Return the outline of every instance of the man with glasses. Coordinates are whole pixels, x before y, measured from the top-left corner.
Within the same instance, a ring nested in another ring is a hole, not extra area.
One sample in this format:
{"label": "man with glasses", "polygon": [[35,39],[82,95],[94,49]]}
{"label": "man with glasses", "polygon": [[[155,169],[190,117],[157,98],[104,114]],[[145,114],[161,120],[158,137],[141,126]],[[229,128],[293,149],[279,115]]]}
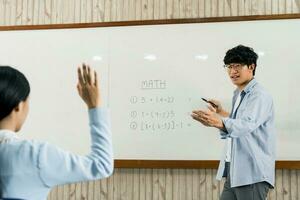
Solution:
{"label": "man with glasses", "polygon": [[220,102],[213,99],[209,100],[208,110],[197,110],[193,111],[192,116],[194,119],[209,127],[214,127],[220,130],[221,139],[226,139],[225,149],[221,158],[217,175],[219,181],[222,177],[226,177],[223,191],[220,200],[265,200],[268,194],[269,188],[274,188],[275,176],[275,139],[274,116],[274,107],[272,97],[254,78],[257,65],[257,61],[258,55],[254,52],[252,48],[240,45],[227,51],[224,60],[226,70],[233,84],[237,87],[234,93],[232,101],[232,109],[230,113],[223,109]]}

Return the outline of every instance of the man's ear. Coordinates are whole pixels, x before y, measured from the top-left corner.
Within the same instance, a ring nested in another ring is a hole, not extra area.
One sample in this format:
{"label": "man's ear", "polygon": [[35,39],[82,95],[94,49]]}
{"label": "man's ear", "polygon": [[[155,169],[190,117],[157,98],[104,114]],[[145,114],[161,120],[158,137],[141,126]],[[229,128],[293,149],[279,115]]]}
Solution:
{"label": "man's ear", "polygon": [[252,64],[248,66],[249,69],[254,70],[255,68],[255,64]]}

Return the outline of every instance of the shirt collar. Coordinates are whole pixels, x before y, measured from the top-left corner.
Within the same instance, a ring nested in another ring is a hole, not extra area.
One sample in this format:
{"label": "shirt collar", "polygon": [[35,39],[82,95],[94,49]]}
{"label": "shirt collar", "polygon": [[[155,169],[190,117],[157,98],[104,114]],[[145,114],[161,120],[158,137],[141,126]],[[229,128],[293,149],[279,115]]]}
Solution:
{"label": "shirt collar", "polygon": [[2,140],[13,139],[19,139],[19,138],[16,133],[10,130],[9,130],[4,129],[0,130],[0,144]]}
{"label": "shirt collar", "polygon": [[[256,79],[254,77],[246,86],[243,90],[245,93],[249,93],[257,83]],[[243,92],[241,91],[239,91],[238,87],[234,92],[236,96],[239,92]]]}

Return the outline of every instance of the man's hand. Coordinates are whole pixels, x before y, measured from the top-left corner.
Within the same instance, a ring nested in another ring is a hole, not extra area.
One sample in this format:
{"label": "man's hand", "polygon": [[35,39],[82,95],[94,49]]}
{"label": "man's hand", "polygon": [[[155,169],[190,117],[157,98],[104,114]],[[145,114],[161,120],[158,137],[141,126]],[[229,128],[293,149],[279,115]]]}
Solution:
{"label": "man's hand", "polygon": [[212,110],[210,111],[214,110],[213,112],[217,113],[218,114],[223,117],[228,117],[229,115],[229,113],[223,109],[221,103],[218,101],[214,99],[210,99],[208,100],[217,106],[215,109],[213,106],[212,107],[210,103],[208,106],[209,110]]}
{"label": "man's hand", "polygon": [[78,82],[77,86],[78,92],[80,96],[87,105],[89,109],[95,108],[100,106],[101,102],[100,101],[100,94],[98,86],[97,74],[95,70],[93,74],[91,71],[91,68],[83,63],[82,67],[78,66]]}
{"label": "man's hand", "polygon": [[220,117],[217,115],[215,110],[212,109],[214,108],[208,108],[211,109],[206,111],[202,110],[197,110],[193,111],[191,115],[193,119],[197,120],[198,121],[204,125],[210,127],[215,127],[220,129],[224,129],[224,125]]}

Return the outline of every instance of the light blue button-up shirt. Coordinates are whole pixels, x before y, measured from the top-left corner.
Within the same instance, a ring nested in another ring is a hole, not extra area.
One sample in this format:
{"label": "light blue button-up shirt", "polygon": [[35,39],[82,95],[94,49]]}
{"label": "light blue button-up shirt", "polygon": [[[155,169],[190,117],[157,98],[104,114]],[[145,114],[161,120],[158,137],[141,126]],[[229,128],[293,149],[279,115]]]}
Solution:
{"label": "light blue button-up shirt", "polygon": [[[231,161],[230,167],[231,187],[235,187],[265,181],[274,187],[275,177],[275,147],[276,141],[274,121],[274,107],[272,97],[254,78],[247,85],[244,89],[245,95],[237,111],[235,120],[233,117],[233,113],[232,111],[229,117],[222,118],[225,127],[227,131],[220,131],[221,139],[232,138]],[[226,151],[224,151],[220,161],[217,177],[220,181],[224,172]],[[239,93],[238,88],[234,93],[232,104],[234,105],[235,102]],[[225,144],[225,149],[227,148]]]}
{"label": "light blue button-up shirt", "polygon": [[27,140],[19,139],[14,132],[3,130],[0,131],[0,198],[17,198],[31,200],[46,200],[47,195],[52,187],[58,185],[82,181],[99,179],[107,177],[111,175],[113,171],[113,158],[110,123],[107,111],[102,108],[89,109],[89,122],[92,142],[90,155],[81,156],[70,153],[50,144]]}

